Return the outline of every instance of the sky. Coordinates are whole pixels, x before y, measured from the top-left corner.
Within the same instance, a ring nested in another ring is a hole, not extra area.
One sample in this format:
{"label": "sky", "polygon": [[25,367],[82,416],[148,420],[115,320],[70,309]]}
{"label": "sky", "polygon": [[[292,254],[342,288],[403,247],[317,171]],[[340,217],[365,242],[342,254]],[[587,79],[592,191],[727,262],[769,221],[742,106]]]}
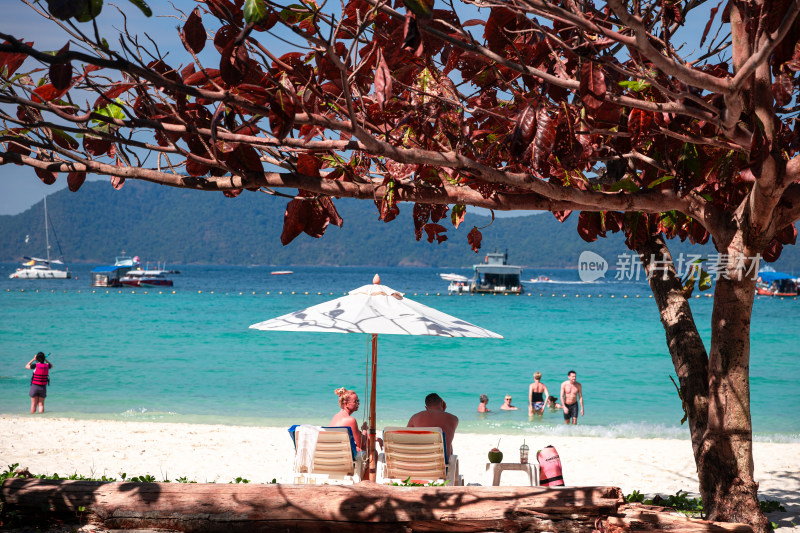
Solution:
{"label": "sky", "polygon": [[[191,0],[152,0],[148,3],[153,11],[153,17],[147,18],[132,4],[122,0],[115,0],[127,17],[127,25],[131,32],[140,34],[146,31],[162,48],[166,42],[175,45],[166,50],[174,50],[181,58],[180,63],[186,63],[185,52],[180,44],[177,27],[181,23],[175,16],[174,7],[188,14],[197,4]],[[62,174],[52,186],[44,185],[31,169],[9,164],[0,166],[0,215],[13,215],[23,212],[42,199],[44,195],[51,194],[66,187],[66,177]],[[12,34],[26,41],[33,41],[37,48],[47,50],[58,50],[67,42],[67,36],[56,25],[44,19],[20,1],[3,0],[3,17],[0,23],[0,31]],[[123,19],[110,1],[106,0],[103,11],[98,19],[104,35],[111,42],[114,34],[122,27]],[[700,35],[708,18],[694,16],[683,30],[689,34]],[[502,216],[528,214],[532,212],[512,213],[497,213]],[[105,176],[95,177],[89,175],[88,179],[109,180]],[[36,68],[39,64],[29,63],[22,67]],[[91,29],[90,24],[81,24],[82,28]]]}

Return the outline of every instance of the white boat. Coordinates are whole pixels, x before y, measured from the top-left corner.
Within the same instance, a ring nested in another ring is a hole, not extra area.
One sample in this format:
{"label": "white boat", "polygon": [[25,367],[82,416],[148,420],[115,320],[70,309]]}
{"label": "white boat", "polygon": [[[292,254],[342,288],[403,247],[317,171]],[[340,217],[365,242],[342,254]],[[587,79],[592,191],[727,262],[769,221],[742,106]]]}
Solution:
{"label": "white boat", "polygon": [[130,270],[119,280],[122,285],[136,287],[158,287],[173,286],[173,281],[165,275],[171,271],[159,270]]}
{"label": "white boat", "polygon": [[440,278],[446,281],[465,282],[470,281],[467,277],[462,275],[451,273],[440,273]]}
{"label": "white boat", "polygon": [[293,274],[293,271],[287,270],[280,270],[276,271],[272,271],[271,274],[272,275],[289,275]]}
{"label": "white boat", "polygon": [[[25,257],[21,267],[9,276],[10,279],[66,279],[71,278],[71,273],[62,260],[51,260],[50,253],[49,232],[47,211],[46,196],[44,198],[44,216],[47,258]],[[64,268],[53,268],[61,265]]]}

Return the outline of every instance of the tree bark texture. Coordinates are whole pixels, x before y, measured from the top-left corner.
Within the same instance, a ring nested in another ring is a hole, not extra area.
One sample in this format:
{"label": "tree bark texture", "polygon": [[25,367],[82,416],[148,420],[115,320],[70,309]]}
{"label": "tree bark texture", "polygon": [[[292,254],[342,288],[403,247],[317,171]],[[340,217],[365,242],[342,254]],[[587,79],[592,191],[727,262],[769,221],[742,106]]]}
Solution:
{"label": "tree bark texture", "polygon": [[5,481],[0,489],[4,510],[39,514],[45,509],[51,513],[79,515],[82,507],[90,520],[109,528],[164,528],[192,532],[226,531],[399,531],[592,531],[596,520],[614,514],[623,500],[620,489],[613,487],[575,487],[554,489],[541,487],[395,487],[366,482],[347,486],[325,485],[186,484],[166,483],[107,483],[101,482],[10,479]]}
{"label": "tree bark texture", "polygon": [[26,479],[7,479],[0,488],[0,500],[6,513],[13,511],[18,514],[55,515],[72,519],[81,518],[115,529],[165,528],[189,532],[286,531],[422,531],[585,532],[601,531],[618,533],[634,531],[658,532],[679,531],[698,533],[752,533],[752,528],[742,524],[724,524],[686,518],[663,508],[624,503],[620,489],[615,487],[391,487],[368,482],[347,486],[132,483]]}
{"label": "tree bark texture", "polygon": [[712,332],[710,350],[708,356],[696,327],[687,298],[666,244],[661,236],[653,236],[638,250],[661,316],[671,357],[679,379],[681,396],[687,414],[699,481],[699,488],[709,520],[749,523],[758,531],[767,531],[768,521],[760,509],[757,497],[757,485],[753,478],[752,433],[749,385],[750,323],[755,287],[753,276],[717,276],[711,323]]}

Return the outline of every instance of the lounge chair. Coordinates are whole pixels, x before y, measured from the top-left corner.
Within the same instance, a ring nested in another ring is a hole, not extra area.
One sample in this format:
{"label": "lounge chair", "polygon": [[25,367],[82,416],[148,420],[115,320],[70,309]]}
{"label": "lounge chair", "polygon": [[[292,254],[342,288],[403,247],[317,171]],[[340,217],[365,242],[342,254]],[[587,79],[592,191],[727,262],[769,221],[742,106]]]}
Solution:
{"label": "lounge chair", "polygon": [[366,453],[358,451],[350,427],[325,427],[306,425],[295,425],[288,429],[295,446],[295,459],[293,475],[293,482],[299,484],[349,484],[361,481]]}
{"label": "lounge chair", "polygon": [[427,483],[431,482],[446,483],[451,486],[463,485],[463,478],[459,475],[458,456],[448,454],[447,445],[442,429],[437,427],[386,427],[383,432],[384,452],[379,454],[376,477],[378,483],[402,482],[408,479],[413,482]]}

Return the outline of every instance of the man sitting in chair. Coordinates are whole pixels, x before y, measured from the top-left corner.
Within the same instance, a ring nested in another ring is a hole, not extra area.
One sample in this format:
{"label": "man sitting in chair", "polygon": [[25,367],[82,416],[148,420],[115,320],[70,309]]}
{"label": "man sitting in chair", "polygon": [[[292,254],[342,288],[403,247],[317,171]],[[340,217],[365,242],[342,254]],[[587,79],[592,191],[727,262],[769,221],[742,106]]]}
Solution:
{"label": "man sitting in chair", "polygon": [[407,425],[409,427],[439,427],[443,430],[449,453],[453,454],[452,443],[455,431],[459,422],[458,417],[452,414],[445,412],[446,408],[446,404],[442,398],[436,393],[432,393],[426,396],[425,401],[426,409],[415,414],[411,417]]}

